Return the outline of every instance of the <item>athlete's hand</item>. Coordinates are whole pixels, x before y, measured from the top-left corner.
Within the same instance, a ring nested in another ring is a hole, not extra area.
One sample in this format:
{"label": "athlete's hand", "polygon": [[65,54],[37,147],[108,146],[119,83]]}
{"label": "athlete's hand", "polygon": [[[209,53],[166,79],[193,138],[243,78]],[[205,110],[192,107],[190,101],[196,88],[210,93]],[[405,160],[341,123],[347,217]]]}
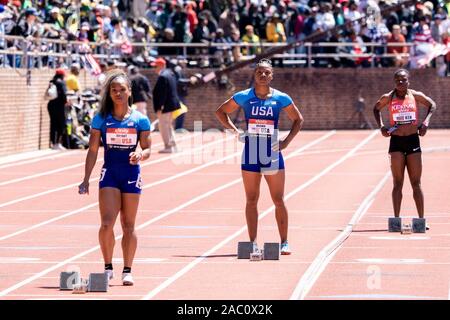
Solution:
{"label": "athlete's hand", "polygon": [[381,134],[385,137],[389,137],[390,135],[387,128],[384,126],[380,128]]}
{"label": "athlete's hand", "polygon": [[240,130],[236,131],[234,131],[234,133],[236,137],[239,142],[245,143],[245,141],[246,133],[244,131]]}
{"label": "athlete's hand", "polygon": [[426,126],[426,125],[422,123],[419,127],[418,130],[419,128],[419,136],[424,136],[426,134],[428,126]]}
{"label": "athlete's hand", "polygon": [[272,146],[272,151],[278,152],[287,148],[288,144],[285,140],[280,140],[278,141],[273,143]]}
{"label": "athlete's hand", "polygon": [[129,161],[131,165],[137,165],[142,158],[142,153],[140,152],[131,152],[129,155]]}
{"label": "athlete's hand", "polygon": [[81,194],[89,194],[89,181],[85,182],[84,180],[78,187],[78,193]]}

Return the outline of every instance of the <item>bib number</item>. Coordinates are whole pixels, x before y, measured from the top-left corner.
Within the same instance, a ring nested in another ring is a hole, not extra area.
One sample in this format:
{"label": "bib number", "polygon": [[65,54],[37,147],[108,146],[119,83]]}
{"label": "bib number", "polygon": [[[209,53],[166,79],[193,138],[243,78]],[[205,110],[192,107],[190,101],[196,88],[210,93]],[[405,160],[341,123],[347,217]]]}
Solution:
{"label": "bib number", "polygon": [[275,130],[274,121],[272,120],[252,119],[249,119],[248,128],[248,133],[251,134],[273,135]]}
{"label": "bib number", "polygon": [[134,147],[137,143],[137,132],[135,128],[108,128],[106,134],[106,141],[109,146],[115,146],[121,148]]}
{"label": "bib number", "polygon": [[401,113],[394,113],[393,116],[393,120],[400,123],[405,122],[409,123],[414,121],[416,120],[416,116],[415,112],[403,112]]}

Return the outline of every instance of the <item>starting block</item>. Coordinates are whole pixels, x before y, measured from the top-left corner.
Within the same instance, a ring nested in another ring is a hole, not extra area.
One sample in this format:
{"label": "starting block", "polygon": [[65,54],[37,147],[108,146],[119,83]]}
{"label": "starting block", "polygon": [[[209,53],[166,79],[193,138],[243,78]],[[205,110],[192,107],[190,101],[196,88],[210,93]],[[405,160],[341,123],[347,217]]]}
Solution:
{"label": "starting block", "polygon": [[264,260],[279,260],[280,258],[280,244],[278,243],[264,243]]}
{"label": "starting block", "polygon": [[422,218],[413,218],[412,221],[412,232],[415,233],[425,233],[426,231],[426,219]]}
{"label": "starting block", "polygon": [[238,259],[250,259],[250,254],[253,253],[253,243],[251,242],[238,242]]}
{"label": "starting block", "polygon": [[108,274],[106,273],[90,273],[87,287],[87,291],[90,292],[106,292],[108,291],[109,281]]}
{"label": "starting block", "polygon": [[402,223],[401,218],[395,218],[397,217],[392,218],[392,217],[388,219],[388,231],[391,232],[401,232],[402,227]]}
{"label": "starting block", "polygon": [[61,272],[60,275],[60,290],[73,290],[74,286],[75,285],[80,283],[81,282],[80,273],[78,272],[72,271],[74,272]]}

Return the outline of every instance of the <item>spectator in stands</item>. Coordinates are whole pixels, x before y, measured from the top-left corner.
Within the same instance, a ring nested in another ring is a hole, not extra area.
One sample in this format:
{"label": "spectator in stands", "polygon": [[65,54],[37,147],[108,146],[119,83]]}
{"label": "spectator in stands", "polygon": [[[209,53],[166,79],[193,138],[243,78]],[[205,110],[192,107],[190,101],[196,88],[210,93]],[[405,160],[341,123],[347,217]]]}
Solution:
{"label": "spectator in stands", "polygon": [[357,35],[360,31],[360,23],[358,20],[362,17],[361,14],[358,10],[358,6],[353,0],[349,2],[349,7],[348,11],[344,13],[344,18],[345,16],[346,21],[355,21],[352,23],[352,27]]}
{"label": "spectator in stands", "polygon": [[412,33],[414,42],[423,43],[432,43],[433,41],[430,28],[426,18],[425,16],[421,16],[417,19],[419,20],[413,26]]}
{"label": "spectator in stands", "polygon": [[174,38],[175,42],[179,43],[188,42],[192,37],[189,31],[189,23],[187,15],[181,3],[177,2],[175,5],[175,11],[171,14],[170,18],[172,27],[174,31]]}
{"label": "spectator in stands", "polygon": [[[346,47],[347,53],[354,55],[361,55],[367,53],[367,49],[361,37],[353,30],[351,30],[345,42],[352,43],[352,46]],[[350,67],[356,67],[360,66],[365,67],[370,67],[370,58],[364,57],[351,57],[349,58],[345,58],[341,59],[344,65]]]}
{"label": "spectator in stands", "polygon": [[196,11],[193,9],[197,7],[196,2],[192,1],[188,1],[185,5],[186,12],[188,23],[189,21],[189,31],[191,35],[193,34],[199,22],[198,19]]}
{"label": "spectator in stands", "polygon": [[446,20],[444,15],[440,14],[436,14],[433,21],[432,21],[430,29],[431,29],[431,35],[435,42],[440,43],[442,43],[442,40],[443,34],[447,32],[447,30],[448,24],[444,21]]}
{"label": "spectator in stands", "polygon": [[[287,19],[286,25],[287,25],[286,31],[287,35],[287,38],[288,42],[294,42],[302,39],[302,33],[304,26],[305,19],[304,15],[300,14],[297,8],[293,7]],[[292,53],[300,53],[300,47],[297,47],[290,52]]]}
{"label": "spectator in stands", "polygon": [[[232,54],[234,62],[236,62],[240,61],[242,57],[241,48],[238,46],[234,46],[232,50]],[[240,43],[240,34],[239,29],[236,28],[235,30],[234,28],[231,34],[231,42],[234,43]]]}
{"label": "spectator in stands", "polygon": [[228,8],[224,10],[219,19],[219,27],[223,29],[225,37],[231,37],[234,30],[239,28],[239,20],[238,16],[237,7],[238,6],[234,5],[230,7],[232,8]]}
{"label": "spectator in stands", "polygon": [[344,12],[341,4],[339,3],[337,3],[333,8],[333,15],[335,20],[336,26],[340,26],[344,25],[345,21]]}
{"label": "spectator in stands", "polygon": [[37,19],[38,13],[36,9],[32,7],[31,7],[25,10],[25,19],[20,19],[16,26],[15,27],[13,32],[11,33],[14,35],[25,37],[31,37],[37,30],[39,26],[38,25]]}
{"label": "spectator in stands", "polygon": [[110,33],[109,38],[110,41],[113,46],[113,53],[118,55],[122,54],[122,47],[129,43],[129,40],[126,34],[125,30],[122,25],[122,20],[120,19],[116,19],[116,18],[111,20],[111,26],[113,27],[113,31]]}
{"label": "spectator in stands", "polygon": [[214,39],[210,39],[215,43],[224,45],[215,47],[211,46],[209,50],[210,55],[212,55],[212,65],[215,67],[219,67],[223,64],[229,64],[232,60],[232,50],[230,44],[232,41],[224,36],[224,32],[220,27],[216,31],[215,35],[213,34]]}
{"label": "spectator in stands", "polygon": [[[393,54],[397,55],[393,58],[390,58],[390,66],[394,66],[399,68],[405,66],[408,60],[408,57],[402,56],[408,53],[408,46],[397,45],[399,46],[388,46],[387,51],[388,54]],[[401,33],[401,27],[398,25],[394,25],[392,28],[392,32],[388,39],[387,43],[406,43],[405,37]]]}
{"label": "spectator in stands", "polygon": [[267,40],[274,43],[281,42],[286,42],[286,37],[285,30],[283,25],[280,21],[278,13],[275,13],[267,24],[266,26],[266,30]]}
{"label": "spectator in stands", "polygon": [[[174,40],[175,35],[173,29],[169,28],[165,28],[163,32],[162,36],[161,36],[157,38],[157,42],[163,43],[166,44],[175,43],[175,38]],[[172,46],[167,46],[165,47],[158,47],[158,54],[162,56],[169,55],[177,55],[179,50],[179,48]]]}
{"label": "spectator in stands", "polygon": [[336,24],[332,11],[331,12],[332,7],[330,3],[325,3],[321,2],[320,10],[316,17],[316,22],[318,26],[319,29],[323,31],[328,30],[334,28]]}
{"label": "spectator in stands", "polygon": [[[254,33],[254,29],[252,25],[247,25],[245,28],[245,33],[242,37],[242,42],[244,43],[255,44],[259,45],[260,43],[260,38]],[[243,55],[253,55],[260,54],[262,49],[258,46],[249,46],[247,47],[243,47],[242,50]]]}
{"label": "spectator in stands", "polygon": [[144,16],[146,8],[147,8],[147,3],[150,1],[146,0],[133,0],[131,5],[133,17],[138,18]]}
{"label": "spectator in stands", "polygon": [[59,30],[64,29],[65,25],[65,21],[63,16],[61,13],[59,8],[55,6],[49,11],[49,15],[44,22],[49,23],[55,26],[55,28]]}

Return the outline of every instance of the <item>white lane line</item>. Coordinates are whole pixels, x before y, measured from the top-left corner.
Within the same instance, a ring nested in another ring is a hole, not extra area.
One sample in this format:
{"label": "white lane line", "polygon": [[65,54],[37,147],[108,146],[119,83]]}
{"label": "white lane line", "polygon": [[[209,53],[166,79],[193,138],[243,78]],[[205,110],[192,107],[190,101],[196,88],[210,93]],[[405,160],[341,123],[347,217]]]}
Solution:
{"label": "white lane line", "polygon": [[17,231],[7,235],[3,236],[0,237],[0,241],[2,241],[13,237],[24,233],[40,227],[51,223],[65,218],[76,214],[97,206],[99,202],[96,202],[91,204],[75,210],[69,212],[63,215],[58,216],[51,219],[46,220],[42,222],[23,229]]}
{"label": "white lane line", "polygon": [[[238,156],[241,152],[240,151],[225,157],[193,168],[180,173],[152,183],[145,185],[142,189],[147,189],[176,179],[190,174],[201,170],[205,168]],[[47,220],[35,225],[22,229],[10,234],[0,237],[0,241],[5,240],[10,238],[24,233],[35,229],[48,224],[82,212],[98,205],[98,201],[94,203],[89,205],[82,208],[71,211],[63,215],[55,217],[51,219]],[[327,138],[331,135],[335,134],[335,131],[332,131],[317,139],[301,148],[299,149],[302,150],[308,148],[311,146],[316,144]],[[288,156],[286,159],[290,158]]]}
{"label": "white lane line", "polygon": [[[84,154],[84,151],[80,153],[80,150],[68,150],[64,152],[47,149],[48,150],[43,150],[27,152],[21,153],[17,155],[11,155],[0,157],[0,169],[33,163],[45,160],[68,156],[72,156],[74,154]],[[202,134],[202,132],[198,132],[200,133],[188,134],[176,140],[179,141],[185,140],[195,136],[198,134]],[[161,143],[154,144],[153,147],[162,146],[164,142],[159,142]]]}
{"label": "white lane line", "polygon": [[[80,167],[84,166],[85,162],[84,161],[73,165],[67,166],[52,170],[39,173],[31,175],[29,175],[19,178],[9,180],[0,182],[0,187],[11,184],[24,181],[29,180],[36,178],[61,172],[79,167]],[[182,137],[184,138],[178,140],[178,142],[186,139],[195,137],[197,135],[202,134],[200,133],[187,137]],[[154,147],[163,145],[163,143],[158,143],[160,144],[153,145],[152,148]],[[98,158],[100,159],[97,159],[96,163],[103,161],[103,158]]]}
{"label": "white lane line", "polygon": [[[209,250],[207,251],[180,270],[174,275],[144,296],[143,299],[148,300],[154,297],[197,265],[210,255],[247,230],[247,226],[243,226],[243,227]],[[373,132],[345,155],[335,162],[327,167],[312,178],[290,192],[285,197],[286,201],[325,175],[354,154],[358,150],[370,141],[379,131],[373,131]],[[275,209],[275,205],[273,205],[257,216],[259,221]],[[294,155],[298,154],[297,151]]]}
{"label": "white lane line", "polygon": [[[159,185],[179,178],[193,173],[201,170],[205,168],[227,160],[237,156],[242,152],[236,152],[224,158],[209,162],[199,166],[184,171],[172,176],[144,185],[143,190],[154,187]],[[38,224],[22,229],[10,234],[0,237],[0,241],[5,240],[10,238],[24,233],[35,229],[48,224],[65,218],[79,213],[97,206],[100,203],[96,202],[81,208],[71,211],[67,213],[42,222]]]}
{"label": "white lane line", "polygon": [[[12,286],[0,291],[0,297],[4,296],[28,284],[41,277],[46,275],[51,272],[60,268],[69,263],[87,255],[101,248],[98,245],[90,249],[84,251],[63,261],[32,276]],[[136,230],[142,229],[155,222],[179,211],[214,194],[234,185],[240,182],[241,178],[232,181],[199,196],[195,197],[181,205],[164,213],[159,216],[152,219],[143,224],[139,225]],[[320,142],[330,136],[336,133],[334,130],[300,148],[302,151]],[[115,237],[116,240],[122,239],[122,234]],[[286,159],[290,158],[288,156]]]}
{"label": "white lane line", "polygon": [[347,226],[344,229],[334,240],[321,250],[317,256],[303,275],[297,285],[290,298],[292,300],[305,299],[305,298],[327,265],[338,251],[343,242],[348,238],[353,230],[353,226],[358,222],[371,206],[376,196],[390,176],[390,171],[388,171],[377,185],[363,201],[355,212]]}
{"label": "white lane line", "polygon": [[4,167],[14,166],[21,161],[40,161],[40,159],[59,157],[67,155],[54,150],[49,149],[45,150],[41,150],[28,152],[24,152],[19,154],[8,155],[0,158],[0,170]]}
{"label": "white lane line", "polygon": [[388,236],[375,236],[369,237],[369,239],[376,240],[402,240],[400,241],[409,240],[426,240],[430,239],[430,237],[416,236],[407,236],[401,235],[400,237]]}
{"label": "white lane line", "polygon": [[[441,146],[437,147],[432,147],[422,148],[422,152],[425,153],[447,152],[450,151],[450,146]],[[387,152],[382,150],[376,149],[378,150],[375,150],[360,152],[357,154],[355,154],[359,156],[364,155],[369,155],[385,153]]]}
{"label": "white lane line", "polygon": [[[141,164],[141,168],[147,167],[147,166],[169,160],[184,156],[188,154],[194,153],[196,151],[228,140],[235,139],[234,137],[227,137],[229,138],[221,139],[205,144],[200,147],[178,153],[168,156],[164,157]],[[1,208],[18,203],[28,200],[40,197],[45,195],[64,190],[74,188],[78,186],[80,182],[75,183],[71,184],[61,187],[52,189],[42,192],[23,197],[0,204],[0,208]],[[100,178],[98,177],[89,180],[90,183],[96,181]]]}
{"label": "white lane line", "polygon": [[357,261],[362,263],[371,264],[421,264],[425,262],[425,260],[423,259],[401,259],[381,258],[367,258],[365,259],[354,259]]}

